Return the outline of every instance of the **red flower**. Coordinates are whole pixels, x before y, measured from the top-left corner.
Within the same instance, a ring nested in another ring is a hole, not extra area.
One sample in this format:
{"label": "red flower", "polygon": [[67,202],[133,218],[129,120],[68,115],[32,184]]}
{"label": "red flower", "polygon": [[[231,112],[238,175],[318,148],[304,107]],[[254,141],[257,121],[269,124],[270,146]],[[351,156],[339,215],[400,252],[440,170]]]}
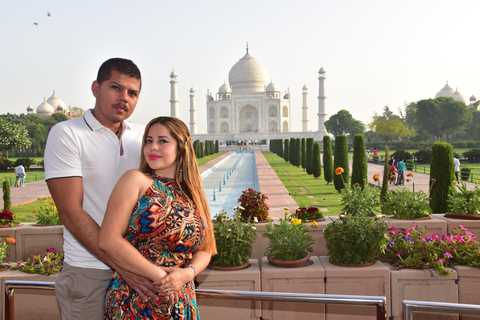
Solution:
{"label": "red flower", "polygon": [[4,211],[0,213],[0,219],[14,220],[13,219],[13,215],[14,215],[11,211],[5,210]]}

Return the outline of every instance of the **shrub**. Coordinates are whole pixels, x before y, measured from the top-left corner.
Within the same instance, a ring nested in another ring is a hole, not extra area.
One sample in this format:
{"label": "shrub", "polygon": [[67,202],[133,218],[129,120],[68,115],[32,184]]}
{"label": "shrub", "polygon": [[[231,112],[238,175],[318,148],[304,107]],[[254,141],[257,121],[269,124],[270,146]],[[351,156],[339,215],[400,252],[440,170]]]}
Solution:
{"label": "shrub", "polygon": [[476,144],[476,142],[474,141],[467,141],[466,144],[468,148],[474,148]]}
{"label": "shrub", "polygon": [[306,143],[306,158],[307,156],[306,163],[306,171],[308,175],[313,174],[313,149],[314,139],[312,138],[307,138]]}
{"label": "shrub", "polygon": [[313,170],[313,175],[316,179],[321,176],[321,172],[320,155],[320,146],[318,142],[315,142],[313,146],[313,164],[312,162]]}
{"label": "shrub", "polygon": [[44,200],[45,204],[39,207],[41,208],[32,212],[33,213],[34,213],[38,221],[38,224],[43,225],[61,225],[62,223],[59,218],[58,211],[56,206],[52,198],[50,197],[45,197]]}
{"label": "shrub", "polygon": [[298,167],[300,167],[302,162],[302,155],[301,146],[301,142],[300,138],[297,138],[295,144],[295,165]]}
{"label": "shrub", "polygon": [[453,148],[450,144],[437,142],[432,147],[430,167],[430,177],[433,182],[431,186],[430,193],[431,198],[430,203],[432,213],[442,213],[447,212],[447,197],[452,180],[455,180],[453,154]]}
{"label": "shrub", "polygon": [[287,162],[289,162],[289,139],[285,139],[284,142],[284,160]]}
{"label": "shrub", "polygon": [[390,178],[390,167],[388,159],[390,158],[389,155],[389,149],[388,145],[385,149],[385,160],[383,176],[382,182],[382,186],[380,194],[380,202],[382,205],[382,213],[383,211],[383,204],[385,201],[386,194],[388,189],[388,182]]}
{"label": "shrub", "polygon": [[470,179],[471,169],[469,168],[462,168],[460,169],[461,179],[464,181],[468,181],[469,177]]}
{"label": "shrub", "polygon": [[374,163],[378,163],[379,161],[379,156],[373,156],[372,158]]}
{"label": "shrub", "polygon": [[476,163],[480,162],[480,149],[475,149],[475,148],[463,153],[464,157],[468,159],[468,161],[472,163]]}
{"label": "shrub", "polygon": [[409,159],[405,161],[406,169],[407,170],[411,170],[409,171],[413,170],[414,166],[414,161],[413,159]]}
{"label": "shrub", "polygon": [[259,221],[263,221],[267,219],[269,207],[265,201],[269,198],[257,190],[256,192],[252,187],[242,191],[242,195],[236,200],[243,209],[242,214],[241,212],[243,222],[247,222],[255,218]]}
{"label": "shrub", "polygon": [[13,168],[13,162],[5,158],[1,157],[0,158],[0,171],[7,171],[9,169]]}
{"label": "shrub", "polygon": [[421,190],[417,192],[410,191],[408,188],[403,187],[388,191],[385,198],[385,202],[383,204],[383,214],[392,216],[397,219],[415,219],[422,218],[429,215],[429,199],[427,194]]}
{"label": "shrub", "polygon": [[458,214],[477,215],[480,207],[480,190],[476,184],[474,190],[469,190],[466,185],[462,180],[461,185],[457,185],[453,182],[452,182],[448,196],[447,200],[449,212]]}
{"label": "shrub", "polygon": [[11,193],[9,181],[5,180],[3,182],[3,193],[4,209],[2,210],[7,210],[8,212],[11,208]]}
{"label": "shrub", "polygon": [[424,163],[422,164],[430,163],[431,152],[431,148],[423,148],[418,151],[414,153],[415,158],[417,159],[418,163]]}
{"label": "shrub", "polygon": [[332,145],[330,137],[331,136],[324,136],[323,139],[323,163],[324,179],[327,183],[327,185],[331,182],[333,181],[333,168],[332,149]]}
{"label": "shrub", "polygon": [[380,189],[366,185],[363,189],[359,184],[355,184],[351,188],[346,186],[344,189],[341,189],[342,198],[341,202],[344,206],[342,210],[349,215],[353,215],[362,214],[368,216],[376,216],[375,211],[379,204],[379,197]]}
{"label": "shrub", "polygon": [[408,160],[406,159],[411,159],[413,158],[412,154],[404,150],[399,149],[401,150],[396,150],[392,155],[396,160],[397,161],[398,161],[403,158],[403,159]]}
{"label": "shrub", "polygon": [[289,153],[289,160],[292,165],[296,165],[296,148],[295,143],[296,145],[296,139],[292,138],[290,138]]}
{"label": "shrub", "polygon": [[27,171],[28,170],[29,170],[31,166],[32,165],[36,163],[34,159],[26,158],[18,158],[14,163],[14,167],[16,167],[20,165],[23,165]]}
{"label": "shrub", "polygon": [[334,166],[335,170],[339,167],[343,169],[342,173],[338,175],[336,174],[333,179],[334,183],[335,189],[340,192],[340,190],[344,188],[349,182],[349,171],[348,148],[348,143],[347,136],[342,134],[343,135],[337,135],[335,139],[334,162]]}
{"label": "shrub", "polygon": [[358,183],[363,189],[367,178],[367,174],[368,166],[366,156],[366,150],[364,141],[364,137],[361,133],[354,136],[353,149],[353,158],[352,169],[351,184],[354,185]]}
{"label": "shrub", "polygon": [[301,164],[303,169],[305,170],[306,168],[306,142],[305,138],[302,138],[301,141]]}

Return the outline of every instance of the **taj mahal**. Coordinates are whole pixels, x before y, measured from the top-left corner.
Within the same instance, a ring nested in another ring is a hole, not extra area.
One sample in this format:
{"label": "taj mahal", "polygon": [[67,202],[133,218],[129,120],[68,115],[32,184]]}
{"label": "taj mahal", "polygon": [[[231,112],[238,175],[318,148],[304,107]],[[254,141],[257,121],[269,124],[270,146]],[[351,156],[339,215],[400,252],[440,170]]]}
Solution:
{"label": "taj mahal", "polygon": [[[294,107],[290,100],[290,94],[288,90],[282,93],[273,82],[268,83],[267,71],[263,65],[250,55],[247,48],[247,52],[230,70],[228,78],[229,84],[223,83],[219,88],[217,93],[208,91],[206,96],[207,134],[198,134],[196,118],[195,91],[192,86],[190,90],[190,130],[195,139],[204,140],[232,141],[243,140],[262,140],[312,137],[316,140],[321,140],[326,133],[324,123],[327,119],[325,87],[326,73],[323,67],[319,70],[318,119],[318,130],[309,130],[308,108],[307,101],[308,89],[304,84],[302,93],[303,101],[301,109]],[[178,75],[174,71],[170,74],[171,94],[171,117],[179,117],[178,106],[177,79]],[[291,132],[291,112],[302,112],[302,132]]]}

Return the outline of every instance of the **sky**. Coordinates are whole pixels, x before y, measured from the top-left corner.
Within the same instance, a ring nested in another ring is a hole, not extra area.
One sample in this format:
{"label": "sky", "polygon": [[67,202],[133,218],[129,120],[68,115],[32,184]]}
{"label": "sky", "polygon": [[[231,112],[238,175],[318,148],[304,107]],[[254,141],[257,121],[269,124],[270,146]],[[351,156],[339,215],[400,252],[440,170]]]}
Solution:
{"label": "sky", "polygon": [[308,87],[309,130],[317,131],[318,95],[318,72],[322,65],[326,72],[326,102],[328,117],[343,109],[348,110],[354,118],[368,124],[375,111],[381,114],[385,105],[396,113],[409,102],[432,98],[448,83],[468,100],[473,95],[480,99],[479,21],[480,0],[407,0],[401,1],[377,0],[297,0],[187,1],[142,0],[132,1],[0,0],[3,15],[0,21],[0,93],[3,98],[0,104],[0,113],[25,113],[29,104],[35,109],[54,92],[69,106],[85,109],[94,107],[91,85],[102,62],[112,57],[121,57],[133,60],[141,70],[143,86],[137,108],[129,120],[145,124],[157,115],[170,115],[170,72],[178,73],[178,91],[180,118],[189,124],[189,90],[193,87],[196,92],[198,133],[206,133],[206,95],[208,89],[215,94],[228,77],[231,67],[243,57],[248,43],[249,53],[266,68],[269,79],[274,82],[282,93],[289,89],[291,96],[292,131],[301,131],[302,86]]}

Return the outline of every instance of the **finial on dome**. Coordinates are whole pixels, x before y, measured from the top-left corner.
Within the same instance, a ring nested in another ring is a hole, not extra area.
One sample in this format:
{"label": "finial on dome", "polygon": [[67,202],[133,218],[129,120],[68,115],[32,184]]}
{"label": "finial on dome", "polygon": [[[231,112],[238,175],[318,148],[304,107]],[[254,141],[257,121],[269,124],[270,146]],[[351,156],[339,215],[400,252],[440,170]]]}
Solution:
{"label": "finial on dome", "polygon": [[248,41],[246,44],[246,52],[248,55]]}

